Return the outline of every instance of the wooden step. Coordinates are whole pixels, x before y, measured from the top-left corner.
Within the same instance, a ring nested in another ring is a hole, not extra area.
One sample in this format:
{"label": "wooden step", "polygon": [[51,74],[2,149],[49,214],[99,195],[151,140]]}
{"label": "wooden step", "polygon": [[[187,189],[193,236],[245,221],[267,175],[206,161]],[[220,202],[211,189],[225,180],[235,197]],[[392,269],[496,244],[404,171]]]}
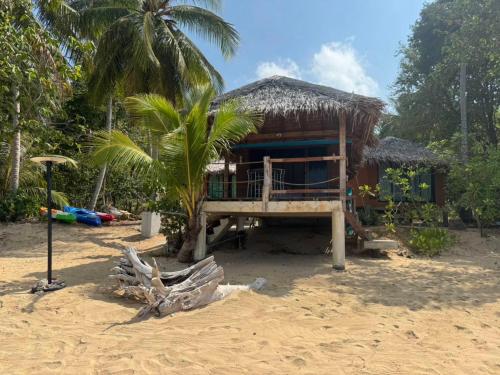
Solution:
{"label": "wooden step", "polygon": [[397,249],[398,247],[398,242],[393,240],[387,239],[378,239],[374,240],[364,241],[364,249],[378,250]]}

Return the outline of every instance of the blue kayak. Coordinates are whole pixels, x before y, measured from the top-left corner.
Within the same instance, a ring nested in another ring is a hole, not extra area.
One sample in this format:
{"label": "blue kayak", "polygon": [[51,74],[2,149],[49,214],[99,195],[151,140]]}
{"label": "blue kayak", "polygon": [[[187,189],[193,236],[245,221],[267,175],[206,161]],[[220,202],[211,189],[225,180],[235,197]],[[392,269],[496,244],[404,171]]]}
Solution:
{"label": "blue kayak", "polygon": [[64,206],[63,211],[66,212],[72,213],[76,215],[76,222],[82,223],[93,226],[100,226],[102,223],[101,218],[97,215],[95,211],[88,210],[83,208],[79,208],[70,206]]}

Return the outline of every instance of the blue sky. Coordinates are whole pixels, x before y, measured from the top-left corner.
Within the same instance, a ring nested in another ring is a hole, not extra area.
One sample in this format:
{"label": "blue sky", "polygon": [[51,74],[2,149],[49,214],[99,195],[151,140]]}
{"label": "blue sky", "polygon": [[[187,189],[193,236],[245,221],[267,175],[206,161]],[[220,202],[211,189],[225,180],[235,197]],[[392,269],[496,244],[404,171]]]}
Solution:
{"label": "blue sky", "polygon": [[328,85],[351,92],[380,97],[387,101],[399,68],[399,58],[396,54],[401,42],[405,43],[425,1],[423,0],[223,0],[222,17],[234,24],[240,34],[241,43],[236,56],[226,62],[215,48],[200,42],[201,49],[224,76],[227,91],[266,76],[277,74],[286,75]]}

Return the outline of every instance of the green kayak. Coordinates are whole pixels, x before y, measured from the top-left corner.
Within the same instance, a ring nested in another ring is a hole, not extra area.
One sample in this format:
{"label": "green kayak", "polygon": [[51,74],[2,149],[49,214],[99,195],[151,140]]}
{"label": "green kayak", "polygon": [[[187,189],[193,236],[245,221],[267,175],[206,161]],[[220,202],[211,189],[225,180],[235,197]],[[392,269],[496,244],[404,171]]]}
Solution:
{"label": "green kayak", "polygon": [[[73,213],[65,212],[58,210],[53,209],[52,212],[52,219],[63,222],[68,223],[72,223],[76,222],[77,218],[75,214]],[[47,208],[41,206],[40,210],[40,214],[44,216],[48,215],[47,214]]]}

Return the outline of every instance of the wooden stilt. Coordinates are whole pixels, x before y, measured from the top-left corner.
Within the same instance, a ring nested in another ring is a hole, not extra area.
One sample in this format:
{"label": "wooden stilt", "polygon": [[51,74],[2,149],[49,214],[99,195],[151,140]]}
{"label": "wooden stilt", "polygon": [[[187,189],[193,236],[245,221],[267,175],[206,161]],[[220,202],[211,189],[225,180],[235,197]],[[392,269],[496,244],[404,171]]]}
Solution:
{"label": "wooden stilt", "polygon": [[237,232],[243,231],[244,229],[244,224],[246,220],[246,217],[239,216],[238,218],[237,216]]}
{"label": "wooden stilt", "polygon": [[202,211],[200,214],[200,223],[201,229],[198,235],[196,246],[193,256],[195,261],[198,261],[205,258],[207,249],[206,242],[207,217],[206,213]]}
{"label": "wooden stilt", "polygon": [[332,254],[333,268],[340,271],[345,269],[345,231],[344,212],[341,208],[332,210]]}
{"label": "wooden stilt", "polygon": [[339,165],[339,177],[340,197],[344,210],[346,209],[346,184],[347,180],[346,167],[347,163],[346,150],[346,119],[344,113],[339,113],[339,154],[340,158]]}

